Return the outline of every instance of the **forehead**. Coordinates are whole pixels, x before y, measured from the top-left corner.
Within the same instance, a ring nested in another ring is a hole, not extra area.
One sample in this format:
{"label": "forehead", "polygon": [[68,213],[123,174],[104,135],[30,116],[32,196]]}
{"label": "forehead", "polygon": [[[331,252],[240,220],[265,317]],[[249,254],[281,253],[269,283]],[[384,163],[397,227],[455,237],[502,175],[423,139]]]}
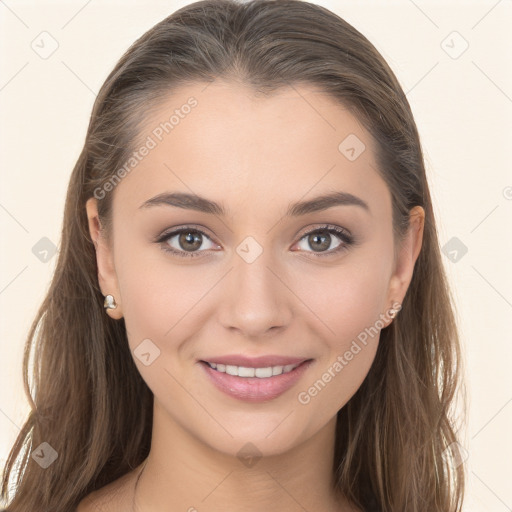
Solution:
{"label": "forehead", "polygon": [[312,86],[300,84],[282,88],[268,96],[255,94],[254,90],[242,84],[218,81],[210,84],[198,83],[177,88],[147,114],[140,132],[137,161],[116,188],[114,197],[123,196],[122,207],[138,207],[146,199],[161,192],[176,191],[197,194],[228,205],[249,210],[252,203],[261,210],[270,203],[282,206],[294,200],[332,190],[341,190],[371,199],[371,195],[389,198],[387,188],[377,171],[374,155],[374,141],[358,120],[344,105]]}

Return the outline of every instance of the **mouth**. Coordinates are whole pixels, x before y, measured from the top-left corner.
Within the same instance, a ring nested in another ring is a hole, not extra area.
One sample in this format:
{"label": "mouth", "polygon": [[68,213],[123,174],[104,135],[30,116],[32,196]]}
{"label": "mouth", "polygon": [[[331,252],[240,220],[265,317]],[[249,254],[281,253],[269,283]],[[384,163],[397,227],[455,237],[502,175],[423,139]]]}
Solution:
{"label": "mouth", "polygon": [[200,365],[216,388],[231,397],[240,400],[250,402],[265,402],[276,398],[294,386],[313,363],[315,359],[307,359],[286,365],[262,366],[238,366],[203,360],[199,361]]}

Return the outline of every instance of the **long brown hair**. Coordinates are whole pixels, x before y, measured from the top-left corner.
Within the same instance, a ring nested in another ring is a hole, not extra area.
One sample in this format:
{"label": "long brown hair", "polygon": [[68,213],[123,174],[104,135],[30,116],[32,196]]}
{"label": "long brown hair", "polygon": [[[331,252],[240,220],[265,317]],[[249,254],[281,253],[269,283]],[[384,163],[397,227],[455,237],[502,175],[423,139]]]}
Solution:
{"label": "long brown hair", "polygon": [[[383,512],[455,512],[461,509],[464,487],[464,471],[453,450],[457,438],[451,410],[461,388],[460,352],[454,305],[443,266],[419,137],[409,103],[395,75],[373,45],[351,25],[325,8],[301,0],[258,0],[242,3],[231,0],[206,0],[187,5],[154,26],[127,50],[105,81],[95,101],[84,145],[73,171],[67,193],[58,262],[49,290],[29,331],[24,353],[23,376],[31,411],[8,457],[2,481],[2,497],[7,501],[10,476],[16,475],[16,488],[8,512],[69,512],[89,493],[108,484],[138,466],[149,455],[154,397],[139,373],[130,354],[124,320],[113,320],[103,311],[103,298],[98,284],[95,249],[89,233],[85,202],[108,181],[136,148],[144,116],[176,86],[222,78],[235,79],[260,92],[269,93],[289,84],[312,84],[349,108],[376,140],[378,169],[391,191],[395,242],[400,240],[408,226],[410,209],[419,204],[425,211],[423,243],[401,311],[395,320],[381,331],[381,341],[373,364],[362,386],[338,414],[333,475],[338,489],[353,503],[365,509],[374,501]],[[54,463],[43,469],[30,454],[44,442],[59,454]],[[99,202],[100,221],[108,228],[111,211],[111,192]],[[33,391],[29,383],[29,358],[34,351]]]}

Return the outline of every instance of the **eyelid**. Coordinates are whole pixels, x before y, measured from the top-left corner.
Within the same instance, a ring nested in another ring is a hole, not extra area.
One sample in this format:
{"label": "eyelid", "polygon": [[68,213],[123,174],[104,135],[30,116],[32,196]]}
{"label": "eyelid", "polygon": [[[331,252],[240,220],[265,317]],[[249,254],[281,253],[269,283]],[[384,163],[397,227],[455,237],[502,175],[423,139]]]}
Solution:
{"label": "eyelid", "polygon": [[153,241],[156,243],[167,240],[169,237],[174,236],[182,232],[187,230],[197,232],[202,234],[210,239],[215,238],[206,232],[206,229],[199,225],[191,224],[186,224],[186,225],[165,229],[162,233],[156,236]]}
{"label": "eyelid", "polygon": [[[323,230],[328,231],[336,231],[343,234],[348,238],[352,236],[351,232],[347,229],[343,227],[332,224],[324,223],[326,224],[315,225],[315,227],[310,227],[304,228],[305,230],[299,236],[298,234],[299,240],[312,233]],[[301,233],[301,231],[298,232]]]}

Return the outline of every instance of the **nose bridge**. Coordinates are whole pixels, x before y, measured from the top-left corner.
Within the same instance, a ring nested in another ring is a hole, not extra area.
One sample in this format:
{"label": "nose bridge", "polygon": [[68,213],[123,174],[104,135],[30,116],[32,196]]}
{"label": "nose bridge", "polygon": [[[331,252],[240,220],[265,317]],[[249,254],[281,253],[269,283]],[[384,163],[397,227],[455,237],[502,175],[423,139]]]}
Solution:
{"label": "nose bridge", "polygon": [[233,269],[229,274],[230,286],[226,287],[227,292],[222,301],[222,307],[221,321],[224,327],[241,331],[244,335],[257,337],[265,334],[270,329],[286,325],[291,317],[290,300],[290,294],[283,282],[285,276],[278,276],[281,272],[270,248],[265,248],[252,237],[247,237],[237,247],[233,257]]}

